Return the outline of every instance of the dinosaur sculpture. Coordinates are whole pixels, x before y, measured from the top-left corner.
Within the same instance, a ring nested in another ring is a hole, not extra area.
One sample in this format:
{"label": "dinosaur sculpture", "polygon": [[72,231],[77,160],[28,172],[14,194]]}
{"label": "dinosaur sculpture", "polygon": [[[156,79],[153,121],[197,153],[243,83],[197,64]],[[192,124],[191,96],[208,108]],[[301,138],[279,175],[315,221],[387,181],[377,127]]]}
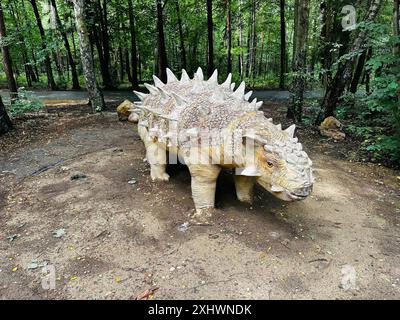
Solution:
{"label": "dinosaur sculpture", "polygon": [[258,110],[263,103],[256,100],[248,101],[252,93],[245,94],[245,85],[243,81],[236,90],[230,74],[224,83],[217,84],[217,70],[206,82],[200,67],[191,80],[186,71],[182,69],[182,76],[180,80],[167,68],[167,84],[153,75],[154,85],[145,84],[150,94],[134,91],[140,99],[131,109],[132,117],[138,120],[138,132],[146,147],[146,156],[151,168],[151,176],[153,180],[166,181],[170,178],[166,171],[166,164],[179,160],[188,166],[191,176],[192,194],[196,209],[196,216],[208,217],[214,205],[216,182],[221,169],[235,169],[234,178],[237,196],[240,201],[252,203],[253,187],[257,183],[277,197],[286,201],[304,200],[311,192],[314,181],[312,173],[312,162],[294,135],[295,124],[283,131],[280,124],[275,126],[271,119],[266,119],[263,112]]}

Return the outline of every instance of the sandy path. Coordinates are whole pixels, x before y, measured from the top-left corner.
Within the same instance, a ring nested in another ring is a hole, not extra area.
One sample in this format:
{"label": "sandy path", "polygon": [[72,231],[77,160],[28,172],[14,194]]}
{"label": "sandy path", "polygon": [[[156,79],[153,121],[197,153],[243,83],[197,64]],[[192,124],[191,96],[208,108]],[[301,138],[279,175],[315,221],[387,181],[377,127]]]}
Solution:
{"label": "sandy path", "polygon": [[[223,173],[219,182],[217,200],[218,211],[211,226],[191,226],[184,232],[179,230],[193,208],[190,192],[190,177],[185,167],[171,168],[171,182],[164,184],[153,184],[149,178],[148,166],[144,161],[144,148],[132,125],[118,122],[114,114],[104,114],[70,127],[64,123],[58,123],[63,129],[62,133],[48,136],[0,157],[0,298],[102,299],[131,298],[153,285],[159,286],[155,299],[215,298],[290,299],[316,298],[329,299],[379,298],[400,299],[400,205],[395,172],[387,169],[337,160],[311,148],[310,155],[315,164],[317,180],[313,196],[300,203],[283,203],[260,190],[256,191],[256,202],[251,208],[235,200],[232,176]],[[56,290],[44,290],[41,284],[43,268],[28,269],[29,262],[46,261],[55,268]],[[348,291],[340,287],[343,278],[349,276],[356,281]],[[61,238],[53,238],[52,231],[61,228],[66,232]],[[69,178],[76,172],[83,172],[88,178],[74,180]],[[19,235],[12,242],[6,236]],[[135,185],[127,184],[130,179],[136,179]]]}

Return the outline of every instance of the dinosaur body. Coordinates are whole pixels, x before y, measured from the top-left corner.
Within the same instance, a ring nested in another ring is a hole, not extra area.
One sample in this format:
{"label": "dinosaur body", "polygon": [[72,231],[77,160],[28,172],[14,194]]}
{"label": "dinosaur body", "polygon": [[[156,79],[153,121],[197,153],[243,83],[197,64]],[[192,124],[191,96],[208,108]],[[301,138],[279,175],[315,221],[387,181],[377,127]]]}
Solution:
{"label": "dinosaur body", "polygon": [[188,166],[192,177],[192,192],[197,214],[201,214],[214,206],[216,181],[222,168],[235,169],[235,182],[238,199],[247,202],[251,202],[253,186],[257,183],[276,196],[287,201],[302,200],[311,192],[313,182],[311,161],[294,136],[294,125],[283,131],[280,125],[274,125],[271,119],[266,119],[262,111],[257,111],[262,104],[255,99],[249,103],[251,92],[246,94],[244,81],[234,92],[235,84],[231,84],[231,74],[223,84],[219,85],[217,81],[217,71],[205,82],[200,67],[191,80],[184,69],[182,73],[182,77],[179,81],[171,71],[167,69],[168,80],[165,85],[154,75],[154,85],[145,84],[150,94],[135,92],[141,100],[131,110],[138,120],[138,132],[146,147],[147,160],[150,162],[152,179],[166,181],[169,177],[165,170],[167,162],[172,163],[177,159]]}

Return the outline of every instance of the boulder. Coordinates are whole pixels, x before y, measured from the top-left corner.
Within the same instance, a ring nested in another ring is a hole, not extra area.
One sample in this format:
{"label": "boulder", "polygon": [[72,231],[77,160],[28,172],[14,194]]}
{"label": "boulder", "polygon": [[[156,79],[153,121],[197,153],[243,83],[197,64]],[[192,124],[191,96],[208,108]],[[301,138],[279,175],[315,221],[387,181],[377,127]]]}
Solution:
{"label": "boulder", "polygon": [[332,116],[331,116],[329,117],[328,117],[323,121],[319,127],[320,133],[323,136],[331,138],[338,141],[344,140],[346,137],[345,133],[341,130],[342,126],[341,122]]}
{"label": "boulder", "polygon": [[125,100],[117,107],[117,111],[118,117],[120,121],[127,121],[131,113],[130,110],[134,105],[131,101],[127,100]]}

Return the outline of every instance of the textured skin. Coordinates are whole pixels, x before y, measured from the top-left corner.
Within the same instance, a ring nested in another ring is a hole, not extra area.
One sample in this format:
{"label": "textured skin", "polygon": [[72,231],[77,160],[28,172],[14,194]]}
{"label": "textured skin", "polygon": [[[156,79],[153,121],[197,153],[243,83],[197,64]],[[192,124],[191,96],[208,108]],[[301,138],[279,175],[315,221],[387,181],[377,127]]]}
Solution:
{"label": "textured skin", "polygon": [[[217,82],[217,71],[208,81],[204,81],[200,67],[192,80],[183,69],[181,81],[167,68],[168,83],[164,84],[158,78],[154,77],[155,86],[146,85],[150,94],[136,93],[142,101],[130,110],[138,116],[139,133],[146,146],[147,156],[151,166],[151,175],[154,180],[167,180],[168,176],[165,172],[166,157],[154,154],[161,149],[178,154],[188,166],[192,176],[192,192],[197,211],[214,206],[215,183],[221,168],[242,169],[235,172],[241,176],[234,179],[239,200],[251,203],[253,185],[256,181],[264,188],[283,200],[291,201],[304,199],[311,191],[313,182],[311,161],[294,136],[294,125],[283,131],[280,125],[274,125],[271,119],[266,119],[263,113],[257,109],[263,104],[254,99],[251,103],[247,101],[251,94],[244,95],[245,86],[243,82],[234,92],[230,80],[231,76],[220,86]],[[199,154],[211,159],[209,165],[200,165],[191,161],[190,155],[193,150]],[[242,150],[237,151],[238,146],[245,148],[251,144],[255,146],[255,158],[249,158]],[[205,141],[209,144],[196,149],[196,143]],[[215,153],[220,153],[219,157],[215,158]],[[231,156],[234,161],[228,161]]]}

